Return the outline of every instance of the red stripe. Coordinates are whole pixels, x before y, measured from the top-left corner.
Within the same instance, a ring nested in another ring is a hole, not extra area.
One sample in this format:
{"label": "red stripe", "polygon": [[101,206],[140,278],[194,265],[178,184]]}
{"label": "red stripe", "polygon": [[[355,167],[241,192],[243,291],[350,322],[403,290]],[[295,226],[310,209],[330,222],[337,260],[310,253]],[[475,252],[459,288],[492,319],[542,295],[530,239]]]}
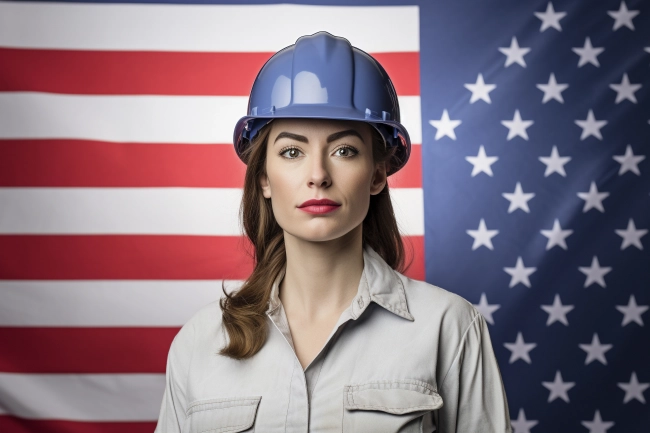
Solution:
{"label": "red stripe", "polygon": [[[0,240],[0,280],[54,280],[105,279],[187,280],[202,279],[247,279],[253,268],[253,261],[244,249],[250,245],[246,237],[232,236],[141,235],[1,235]],[[423,236],[406,236],[402,238],[413,244],[416,261],[406,274],[417,279],[424,279],[424,245]]]}
{"label": "red stripe", "polygon": [[17,280],[112,279],[161,279],[172,280],[195,279],[244,279],[251,273],[253,261],[246,255],[244,247],[249,242],[242,236],[133,235],[0,235],[0,279]]}
{"label": "red stripe", "polygon": [[0,415],[0,431],[8,433],[116,433],[151,433],[156,428],[156,422],[79,422],[63,420],[29,420],[7,415]]}
{"label": "red stripe", "polygon": [[161,144],[145,143],[121,143],[85,140],[50,140],[0,140],[0,186],[93,187],[195,187],[232,188],[243,187],[244,174],[246,166],[239,160],[232,145]]}
{"label": "red stripe", "polygon": [[0,329],[0,341],[2,341],[2,356],[0,356],[0,371],[14,373],[165,373],[167,354],[172,341],[180,327],[170,328],[25,328],[5,327]]}
{"label": "red stripe", "polygon": [[[60,139],[28,140],[0,140],[0,186],[9,187],[163,187],[172,186],[187,187],[242,188],[246,166],[238,158],[232,145],[226,144],[204,145],[186,144],[120,143],[84,140]],[[389,178],[390,187],[421,188],[421,146],[414,144],[409,162],[402,170]]]}
{"label": "red stripe", "polygon": [[422,188],[422,145],[411,145],[411,153],[406,165],[399,171],[388,178],[389,188]]}
{"label": "red stripe", "polygon": [[[248,96],[257,73],[273,53],[186,52],[130,51],[92,51],[0,48],[0,91],[34,91],[76,94],[108,94],[217,95]],[[386,70],[391,78],[399,95],[419,95],[419,52],[374,53],[373,55]]]}
{"label": "red stripe", "polygon": [[403,236],[402,239],[404,244],[406,255],[405,263],[410,265],[403,274],[413,279],[424,281],[425,279],[425,251],[424,236]]}

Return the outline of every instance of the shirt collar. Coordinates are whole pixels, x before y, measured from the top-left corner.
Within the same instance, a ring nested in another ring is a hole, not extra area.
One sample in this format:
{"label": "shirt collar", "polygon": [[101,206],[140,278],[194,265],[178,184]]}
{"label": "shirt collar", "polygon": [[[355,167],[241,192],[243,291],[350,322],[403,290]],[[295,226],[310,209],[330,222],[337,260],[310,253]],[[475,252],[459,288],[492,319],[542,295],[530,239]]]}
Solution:
{"label": "shirt collar", "polygon": [[[390,267],[377,252],[367,244],[363,251],[364,265],[357,293],[351,304],[351,314],[353,319],[357,319],[365,310],[370,302],[374,302],[385,309],[410,321],[415,321],[409,311],[402,280],[398,277],[397,272]],[[286,271],[286,263],[272,285],[267,314],[271,314],[280,306],[279,293],[279,286]]]}

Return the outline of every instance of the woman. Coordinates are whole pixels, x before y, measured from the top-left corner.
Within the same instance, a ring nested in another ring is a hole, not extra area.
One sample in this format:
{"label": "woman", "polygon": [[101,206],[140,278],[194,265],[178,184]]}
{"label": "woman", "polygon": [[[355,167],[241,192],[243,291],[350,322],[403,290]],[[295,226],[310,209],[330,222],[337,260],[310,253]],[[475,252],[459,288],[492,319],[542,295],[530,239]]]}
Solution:
{"label": "woman", "polygon": [[236,292],[228,294],[197,312],[175,337],[168,356],[165,391],[156,432],[439,432],[444,433],[511,432],[506,396],[484,317],[465,299],[430,284],[403,276],[404,252],[388,192],[387,177],[402,168],[410,155],[410,139],[400,121],[398,100],[388,75],[373,58],[343,39],[321,32],[299,38],[295,44],[275,53],[258,74],[249,99],[248,115],[240,120],[235,129],[234,142],[237,153],[247,165],[241,213],[246,234],[254,246],[256,263],[253,273]]}

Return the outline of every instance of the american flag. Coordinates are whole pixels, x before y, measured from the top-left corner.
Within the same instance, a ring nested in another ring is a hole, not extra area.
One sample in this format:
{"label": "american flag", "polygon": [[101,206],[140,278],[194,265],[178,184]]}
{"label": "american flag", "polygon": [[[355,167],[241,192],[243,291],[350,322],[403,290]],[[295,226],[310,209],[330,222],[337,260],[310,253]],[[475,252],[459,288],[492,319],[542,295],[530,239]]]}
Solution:
{"label": "american flag", "polygon": [[650,1],[503,1],[481,2],[458,0],[423,4],[420,9],[423,133],[423,185],[425,216],[426,280],[466,297],[485,315],[507,392],[514,432],[650,433],[650,391],[650,336],[647,325],[650,300],[650,157]]}
{"label": "american flag", "polygon": [[[153,432],[162,400],[166,358],[173,337],[196,310],[220,297],[222,279],[231,290],[250,274],[253,263],[238,220],[245,167],[234,151],[232,139],[235,122],[246,113],[249,92],[258,71],[271,55],[304,35],[323,30],[346,38],[374,56],[386,67],[398,90],[403,119],[415,145],[409,166],[390,179],[397,216],[414,261],[407,275],[424,280],[424,217],[421,178],[421,143],[418,6],[374,7],[297,5],[236,5],[0,2],[0,352],[0,432]],[[397,37],[384,31],[397,23],[406,26]]]}
{"label": "american flag", "polygon": [[233,289],[251,272],[252,264],[237,216],[245,167],[232,149],[233,124],[246,112],[247,97],[258,70],[273,53],[304,35],[325,29],[377,57],[391,77],[399,95],[403,121],[414,144],[409,164],[389,180],[398,220],[413,262],[406,274],[456,292],[475,304],[487,319],[507,392],[515,432],[649,432],[650,414],[645,398],[650,381],[650,339],[644,323],[650,299],[650,263],[646,236],[650,223],[650,167],[646,157],[650,132],[650,3],[639,1],[379,1],[334,1],[279,4],[263,1],[228,3],[0,2],[0,432],[150,432],[154,428],[162,398],[166,355],[173,336],[198,308],[220,297],[222,279]]}

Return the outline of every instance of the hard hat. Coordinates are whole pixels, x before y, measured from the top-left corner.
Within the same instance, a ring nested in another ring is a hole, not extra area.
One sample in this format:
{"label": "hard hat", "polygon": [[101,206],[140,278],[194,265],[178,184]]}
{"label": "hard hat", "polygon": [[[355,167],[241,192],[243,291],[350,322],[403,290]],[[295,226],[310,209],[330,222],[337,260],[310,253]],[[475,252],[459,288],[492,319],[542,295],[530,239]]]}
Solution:
{"label": "hard hat", "polygon": [[247,114],[236,123],[233,139],[236,152],[242,161],[242,153],[262,127],[276,118],[310,118],[352,120],[367,122],[376,128],[384,139],[387,146],[397,147],[388,175],[395,173],[405,165],[410,155],[411,143],[407,130],[400,122],[400,114],[398,98],[391,80],[381,64],[367,53],[351,45],[347,39],[335,36],[325,31],[321,31],[314,34],[300,37],[295,43],[277,52],[263,65],[254,82],[249,99]]}

